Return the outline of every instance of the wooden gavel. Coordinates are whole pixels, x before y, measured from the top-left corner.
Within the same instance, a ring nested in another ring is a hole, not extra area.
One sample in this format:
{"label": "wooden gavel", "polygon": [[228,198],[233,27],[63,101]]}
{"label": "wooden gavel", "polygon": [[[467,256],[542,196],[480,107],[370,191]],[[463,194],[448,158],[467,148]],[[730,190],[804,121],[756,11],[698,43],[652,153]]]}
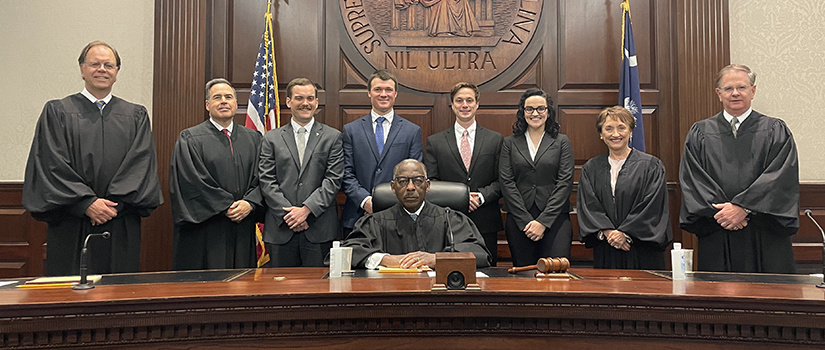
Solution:
{"label": "wooden gavel", "polygon": [[535,265],[532,265],[520,267],[514,267],[508,270],[510,273],[514,273],[536,269],[541,273],[558,273],[565,272],[569,269],[570,265],[569,260],[564,257],[559,258],[540,258]]}

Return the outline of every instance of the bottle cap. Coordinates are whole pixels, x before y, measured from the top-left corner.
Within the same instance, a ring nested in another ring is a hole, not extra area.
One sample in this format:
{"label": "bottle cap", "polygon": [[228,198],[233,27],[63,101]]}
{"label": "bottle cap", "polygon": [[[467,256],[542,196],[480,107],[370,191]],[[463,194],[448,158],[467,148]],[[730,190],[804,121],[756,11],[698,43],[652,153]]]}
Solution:
{"label": "bottle cap", "polygon": [[676,250],[681,250],[682,248],[682,244],[678,242],[675,242],[673,245],[673,249]]}
{"label": "bottle cap", "polygon": [[339,248],[340,246],[340,241],[333,241],[332,243],[332,247],[335,248]]}

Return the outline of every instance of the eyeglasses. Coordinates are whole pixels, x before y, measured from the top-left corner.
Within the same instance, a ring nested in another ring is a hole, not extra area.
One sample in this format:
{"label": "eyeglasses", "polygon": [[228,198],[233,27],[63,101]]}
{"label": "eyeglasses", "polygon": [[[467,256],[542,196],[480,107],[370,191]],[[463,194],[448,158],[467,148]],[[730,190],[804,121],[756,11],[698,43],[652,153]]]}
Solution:
{"label": "eyeglasses", "polygon": [[751,86],[746,86],[742,85],[742,86],[735,87],[729,86],[725,87],[722,89],[725,93],[730,94],[731,94],[735,91],[733,90],[737,90],[741,93],[746,92],[750,87]]}
{"label": "eyeglasses", "polygon": [[548,109],[548,107],[546,106],[540,106],[536,107],[525,107],[524,110],[525,114],[533,114],[534,111],[536,111],[540,114],[545,113]]}
{"label": "eyeglasses", "polygon": [[400,186],[401,187],[407,187],[411,179],[412,183],[417,187],[421,186],[425,183],[426,179],[424,176],[416,176],[411,178],[403,176],[399,176],[394,178],[394,182]]}
{"label": "eyeglasses", "polygon": [[94,69],[99,69],[102,65],[107,71],[111,71],[117,69],[117,66],[109,62],[102,64],[99,62],[94,61],[96,62],[89,62],[83,63],[87,66]]}

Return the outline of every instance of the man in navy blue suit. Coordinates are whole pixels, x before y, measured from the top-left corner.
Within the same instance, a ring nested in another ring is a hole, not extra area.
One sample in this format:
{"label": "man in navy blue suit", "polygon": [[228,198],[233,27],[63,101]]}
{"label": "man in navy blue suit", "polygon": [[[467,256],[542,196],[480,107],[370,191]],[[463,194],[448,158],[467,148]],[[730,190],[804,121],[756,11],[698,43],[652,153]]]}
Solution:
{"label": "man in navy blue suit", "polygon": [[343,189],[347,197],[343,210],[342,223],[344,230],[344,238],[351,231],[357,219],[365,213],[373,213],[371,192],[375,185],[391,182],[394,165],[405,159],[411,158],[422,161],[422,136],[420,127],[396,114],[393,109],[394,103],[397,96],[397,79],[393,74],[385,70],[378,70],[368,78],[368,94],[371,101],[372,109],[370,113],[343,126],[344,170]]}

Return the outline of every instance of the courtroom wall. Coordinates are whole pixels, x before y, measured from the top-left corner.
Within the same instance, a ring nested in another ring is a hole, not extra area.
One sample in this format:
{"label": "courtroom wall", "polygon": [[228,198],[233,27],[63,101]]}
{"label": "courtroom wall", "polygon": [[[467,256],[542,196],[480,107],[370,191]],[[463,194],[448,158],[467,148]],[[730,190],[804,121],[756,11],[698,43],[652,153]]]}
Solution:
{"label": "courtroom wall", "polygon": [[730,5],[730,42],[731,62],[749,65],[757,74],[757,90],[753,104],[754,109],[771,116],[778,117],[786,121],[793,133],[798,146],[800,169],[800,181],[825,182],[825,158],[822,154],[825,144],[821,129],[825,107],[825,37],[825,2],[818,0],[800,0],[792,2],[778,2],[770,0],[731,0]]}
{"label": "courtroom wall", "polygon": [[147,106],[151,115],[152,101],[154,26],[154,0],[117,0],[101,1],[79,0],[65,1],[43,0],[0,0],[0,79],[3,83],[0,90],[4,105],[0,112],[0,181],[22,181],[26,162],[37,119],[45,102],[81,91],[83,86],[77,61],[81,49],[90,41],[103,40],[114,46],[122,57],[123,65],[112,93],[129,101]]}

